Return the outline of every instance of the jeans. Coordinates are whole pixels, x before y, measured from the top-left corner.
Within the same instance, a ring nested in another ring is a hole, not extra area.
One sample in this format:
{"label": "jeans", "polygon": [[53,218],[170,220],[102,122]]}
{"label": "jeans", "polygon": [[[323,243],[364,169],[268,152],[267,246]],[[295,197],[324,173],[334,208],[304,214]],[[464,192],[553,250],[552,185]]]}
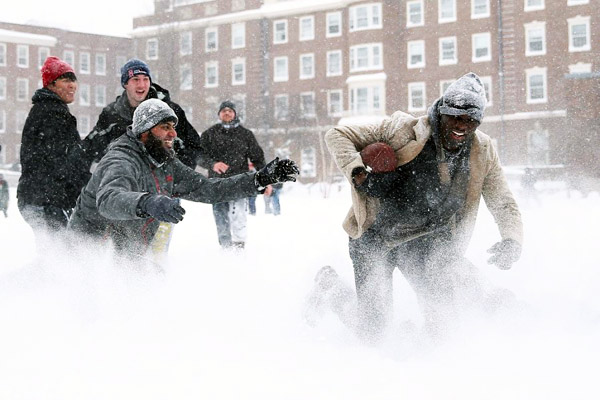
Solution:
{"label": "jeans", "polygon": [[245,243],[247,234],[246,228],[247,216],[246,208],[247,202],[246,197],[235,201],[213,204],[213,213],[215,220],[219,243],[222,247],[227,248],[235,244]]}

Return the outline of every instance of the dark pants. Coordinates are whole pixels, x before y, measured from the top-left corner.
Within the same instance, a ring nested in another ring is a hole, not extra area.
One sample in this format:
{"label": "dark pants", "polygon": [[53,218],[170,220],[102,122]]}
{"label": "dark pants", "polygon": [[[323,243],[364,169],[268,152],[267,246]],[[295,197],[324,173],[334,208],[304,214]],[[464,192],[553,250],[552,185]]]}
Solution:
{"label": "dark pants", "polygon": [[58,207],[48,205],[46,206],[39,206],[27,204],[19,200],[17,204],[20,212],[23,218],[31,227],[34,233],[38,245],[41,244],[40,241],[45,235],[50,235],[54,236],[58,233],[64,233],[66,230],[70,215],[72,210],[65,210]]}

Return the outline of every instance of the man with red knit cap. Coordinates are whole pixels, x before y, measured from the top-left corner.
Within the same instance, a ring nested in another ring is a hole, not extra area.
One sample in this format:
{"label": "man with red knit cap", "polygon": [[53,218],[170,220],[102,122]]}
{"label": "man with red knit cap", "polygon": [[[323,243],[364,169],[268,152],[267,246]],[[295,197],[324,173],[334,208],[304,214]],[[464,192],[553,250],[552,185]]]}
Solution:
{"label": "man with red knit cap", "polygon": [[26,222],[32,227],[37,239],[45,233],[57,233],[67,226],[68,220],[81,189],[89,177],[89,163],[85,158],[77,128],[76,118],[70,113],[68,105],[74,101],[77,88],[77,79],[73,69],[69,64],[56,57],[48,57],[41,69],[43,88],[37,90],[32,98],[33,105],[26,120],[23,130],[20,157],[22,172],[17,188],[18,208]]}

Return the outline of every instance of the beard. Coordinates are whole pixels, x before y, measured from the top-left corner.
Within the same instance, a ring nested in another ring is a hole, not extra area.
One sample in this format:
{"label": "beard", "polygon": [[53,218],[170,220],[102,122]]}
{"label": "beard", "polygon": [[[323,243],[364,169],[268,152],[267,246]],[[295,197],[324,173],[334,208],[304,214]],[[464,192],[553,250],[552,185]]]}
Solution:
{"label": "beard", "polygon": [[173,149],[169,149],[165,148],[162,141],[154,136],[154,135],[151,131],[145,144],[145,147],[148,152],[157,162],[162,163],[171,160],[175,158],[175,153]]}

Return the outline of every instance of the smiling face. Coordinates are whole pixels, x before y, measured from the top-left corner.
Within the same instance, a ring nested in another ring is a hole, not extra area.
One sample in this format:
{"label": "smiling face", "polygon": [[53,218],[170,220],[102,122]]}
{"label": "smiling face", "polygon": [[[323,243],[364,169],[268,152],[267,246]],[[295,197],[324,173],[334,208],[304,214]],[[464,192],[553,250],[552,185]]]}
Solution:
{"label": "smiling face", "polygon": [[129,102],[132,107],[136,107],[145,100],[148,94],[151,83],[150,78],[146,75],[140,74],[134,76],[130,78],[124,86]]}
{"label": "smiling face", "polygon": [[75,100],[75,96],[78,86],[77,81],[70,78],[60,78],[55,81],[49,84],[47,88],[55,93],[59,96],[61,100],[67,104],[71,103]]}
{"label": "smiling face", "polygon": [[465,114],[456,116],[441,114],[441,132],[440,136],[443,147],[447,150],[453,152],[459,150],[467,141],[471,139],[480,123],[476,120]]}

